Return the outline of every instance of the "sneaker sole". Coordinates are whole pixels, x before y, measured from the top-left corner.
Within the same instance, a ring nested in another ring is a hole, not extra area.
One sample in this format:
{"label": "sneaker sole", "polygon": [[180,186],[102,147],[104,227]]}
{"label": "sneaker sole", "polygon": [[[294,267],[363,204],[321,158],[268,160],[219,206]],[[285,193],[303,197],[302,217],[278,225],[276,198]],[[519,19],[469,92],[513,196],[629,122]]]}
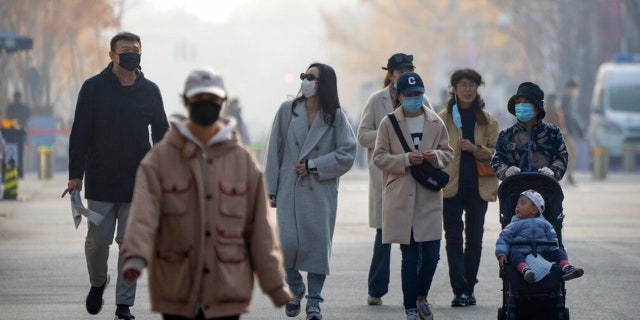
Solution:
{"label": "sneaker sole", "polygon": [[295,313],[293,312],[285,311],[286,315],[289,317],[295,317],[299,315],[301,310],[302,309],[298,309]]}

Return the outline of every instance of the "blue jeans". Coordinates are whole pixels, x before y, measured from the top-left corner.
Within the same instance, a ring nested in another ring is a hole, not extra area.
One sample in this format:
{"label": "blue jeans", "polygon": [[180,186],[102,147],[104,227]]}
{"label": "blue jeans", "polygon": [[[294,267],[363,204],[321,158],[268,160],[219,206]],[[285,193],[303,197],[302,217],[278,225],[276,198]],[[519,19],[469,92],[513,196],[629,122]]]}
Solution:
{"label": "blue jeans", "polygon": [[417,308],[416,301],[418,296],[422,296],[426,298],[430,289],[439,259],[440,244],[440,240],[436,240],[423,242],[415,242],[412,235],[410,245],[400,244],[402,254],[401,273],[403,297],[403,304],[406,309]]}
{"label": "blue jeans", "polygon": [[371,262],[368,278],[368,295],[374,297],[379,298],[383,296],[388,292],[388,288],[390,277],[390,260],[391,244],[382,244],[382,229],[376,229],[376,234],[373,249],[373,256]]}
{"label": "blue jeans", "polygon": [[[308,288],[308,293],[306,296],[307,302],[307,306],[320,306],[318,305],[325,300],[321,297],[321,292],[327,275],[308,272],[307,276]],[[291,268],[286,268],[286,281],[290,290],[294,296],[297,296],[304,292],[305,288],[302,276],[298,270]]]}
{"label": "blue jeans", "polygon": [[[446,250],[449,267],[449,276],[454,295],[467,294],[472,293],[477,282],[477,278],[481,257],[485,215],[489,204],[480,197],[477,189],[466,191],[460,190],[457,195],[451,198],[445,198],[443,202],[443,221],[446,243]],[[463,222],[463,210],[465,218]]]}

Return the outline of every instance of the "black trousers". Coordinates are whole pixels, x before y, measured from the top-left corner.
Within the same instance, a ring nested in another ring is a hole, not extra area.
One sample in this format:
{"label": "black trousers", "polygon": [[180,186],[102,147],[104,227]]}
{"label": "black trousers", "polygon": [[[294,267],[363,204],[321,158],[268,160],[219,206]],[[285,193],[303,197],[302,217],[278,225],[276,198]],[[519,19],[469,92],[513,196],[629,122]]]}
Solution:
{"label": "black trousers", "polygon": [[481,198],[477,189],[464,192],[460,190],[457,195],[451,198],[445,198],[443,202],[443,221],[446,243],[446,250],[449,267],[449,276],[454,295],[472,293],[476,284],[481,255],[485,215],[489,204]]}

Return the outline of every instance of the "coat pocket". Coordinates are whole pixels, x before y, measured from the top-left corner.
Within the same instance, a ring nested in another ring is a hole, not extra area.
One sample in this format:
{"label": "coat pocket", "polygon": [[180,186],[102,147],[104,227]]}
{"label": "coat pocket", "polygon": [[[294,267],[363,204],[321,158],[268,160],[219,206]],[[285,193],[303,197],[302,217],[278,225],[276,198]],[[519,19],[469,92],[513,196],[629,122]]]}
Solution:
{"label": "coat pocket", "polygon": [[219,182],[220,200],[220,211],[223,216],[242,218],[246,216],[247,204],[247,187],[245,183],[222,182]]}
{"label": "coat pocket", "polygon": [[253,274],[247,249],[243,235],[222,235],[218,232],[218,241],[214,249],[218,263],[217,264],[216,284],[217,290],[215,290],[216,301],[223,302],[243,302],[250,301],[252,295],[253,285]]}
{"label": "coat pocket", "polygon": [[153,271],[150,275],[150,290],[162,298],[170,301],[183,302],[188,301],[190,291],[193,284],[193,273],[189,265],[189,256],[191,253],[191,248],[183,250],[164,249],[157,251],[154,263]]}
{"label": "coat pocket", "polygon": [[191,181],[187,179],[179,180],[180,179],[161,180],[162,201],[161,199],[161,211],[163,214],[176,215],[184,214],[186,212],[188,203],[188,195],[192,185]]}

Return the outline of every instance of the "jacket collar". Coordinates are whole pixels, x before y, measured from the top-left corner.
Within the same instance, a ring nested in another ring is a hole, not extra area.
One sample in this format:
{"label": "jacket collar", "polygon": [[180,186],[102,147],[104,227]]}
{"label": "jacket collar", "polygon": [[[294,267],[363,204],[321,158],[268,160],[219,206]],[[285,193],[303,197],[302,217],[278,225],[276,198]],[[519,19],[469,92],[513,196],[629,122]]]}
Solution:
{"label": "jacket collar", "polygon": [[[202,150],[206,149],[216,155],[226,150],[231,147],[238,145],[238,138],[235,130],[236,122],[233,118],[222,118],[217,121],[220,128],[219,132],[215,135],[204,145],[191,133],[187,126],[188,120],[178,121],[171,122],[172,127],[167,134],[165,138],[169,144],[180,150],[181,156],[185,159],[191,159],[201,154]],[[221,148],[209,148],[215,145]]]}
{"label": "jacket collar", "polygon": [[319,111],[312,122],[311,126],[309,126],[305,102],[300,100],[296,105],[296,111],[299,116],[292,118],[291,127],[293,129],[297,144],[301,146],[297,161],[300,161],[306,157],[318,143],[323,136],[325,132],[329,129],[329,125],[324,120],[324,116],[322,110]]}
{"label": "jacket collar", "polygon": [[[112,81],[120,85],[120,81],[113,71],[113,62],[110,62],[105,69],[102,70],[101,74],[102,74],[111,81]],[[132,86],[137,86],[144,77],[144,75],[141,70],[142,69],[138,69],[135,71],[137,76]]]}
{"label": "jacket collar", "polygon": [[[521,131],[527,131],[527,129],[524,124],[521,121],[517,120],[515,126],[516,127]],[[543,125],[543,123],[542,119],[537,119],[533,126],[532,127],[532,131],[536,130],[536,129],[542,125]]]}

